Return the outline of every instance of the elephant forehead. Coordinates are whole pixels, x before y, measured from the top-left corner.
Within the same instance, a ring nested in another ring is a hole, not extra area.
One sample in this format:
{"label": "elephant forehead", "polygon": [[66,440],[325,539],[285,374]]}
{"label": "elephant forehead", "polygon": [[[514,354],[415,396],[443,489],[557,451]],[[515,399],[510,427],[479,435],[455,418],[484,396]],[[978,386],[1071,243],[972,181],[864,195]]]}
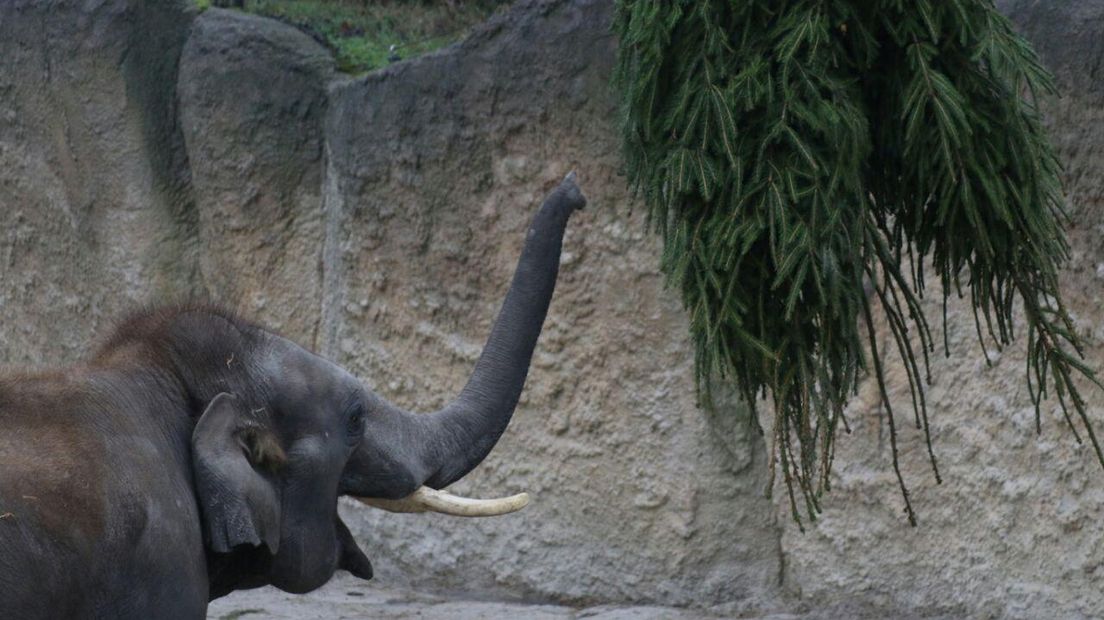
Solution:
{"label": "elephant forehead", "polygon": [[339,397],[358,385],[356,379],[344,369],[330,361],[310,352],[293,342],[281,337],[274,337],[263,367],[267,376],[281,394],[288,398],[312,398]]}

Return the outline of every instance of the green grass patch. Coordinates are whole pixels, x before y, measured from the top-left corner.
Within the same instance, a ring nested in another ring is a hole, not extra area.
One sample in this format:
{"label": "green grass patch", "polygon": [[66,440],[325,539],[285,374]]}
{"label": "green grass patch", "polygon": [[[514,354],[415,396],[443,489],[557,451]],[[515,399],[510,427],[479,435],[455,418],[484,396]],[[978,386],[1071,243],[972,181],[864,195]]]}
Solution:
{"label": "green grass patch", "polygon": [[[359,74],[388,65],[392,45],[400,58],[406,59],[440,48],[463,39],[474,26],[484,21],[498,9],[509,4],[508,0],[246,0],[244,11],[273,18],[299,27],[333,50],[338,70],[353,74]],[[210,0],[196,0],[199,5],[210,4]]]}

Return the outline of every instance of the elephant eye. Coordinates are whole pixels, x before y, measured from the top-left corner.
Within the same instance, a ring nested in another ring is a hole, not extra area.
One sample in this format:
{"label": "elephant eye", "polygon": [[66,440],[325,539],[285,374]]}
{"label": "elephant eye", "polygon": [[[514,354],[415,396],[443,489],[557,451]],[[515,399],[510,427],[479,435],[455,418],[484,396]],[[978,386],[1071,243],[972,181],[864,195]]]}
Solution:
{"label": "elephant eye", "polygon": [[348,414],[346,424],[346,431],[351,439],[360,437],[363,433],[364,419],[364,410],[363,406],[358,404],[351,408]]}

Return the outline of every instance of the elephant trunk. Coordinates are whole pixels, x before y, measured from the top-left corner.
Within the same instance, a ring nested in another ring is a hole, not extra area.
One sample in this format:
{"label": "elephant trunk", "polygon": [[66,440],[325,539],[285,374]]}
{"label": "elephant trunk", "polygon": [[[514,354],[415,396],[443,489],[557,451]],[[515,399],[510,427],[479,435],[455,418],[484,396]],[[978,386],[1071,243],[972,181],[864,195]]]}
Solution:
{"label": "elephant trunk", "polygon": [[380,399],[381,411],[389,420],[373,427],[378,434],[382,426],[393,430],[393,437],[375,437],[360,448],[350,464],[361,483],[349,494],[373,497],[397,498],[411,495],[421,484],[439,490],[467,474],[485,458],[507,427],[522,391],[534,349],[541,331],[557,278],[564,232],[570,215],[585,206],[586,201],[571,172],[546,199],[529,226],[524,247],[510,287],[487,342],[469,380],[456,399],[439,411],[428,415],[410,414]]}
{"label": "elephant trunk", "polygon": [[572,173],[547,197],[528,229],[525,244],[510,287],[487,342],[469,380],[457,398],[442,410],[433,414],[428,426],[435,437],[428,445],[434,449],[429,458],[437,466],[424,484],[435,489],[443,488],[467,474],[485,458],[507,427],[522,391],[534,349],[542,328],[558,275],[563,236],[569,216],[587,203]]}

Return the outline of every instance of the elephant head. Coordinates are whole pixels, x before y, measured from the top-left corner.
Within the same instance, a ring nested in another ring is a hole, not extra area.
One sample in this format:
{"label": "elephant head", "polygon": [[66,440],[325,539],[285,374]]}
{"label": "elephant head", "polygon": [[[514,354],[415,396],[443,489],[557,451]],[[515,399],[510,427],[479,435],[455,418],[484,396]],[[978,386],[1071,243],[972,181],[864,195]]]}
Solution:
{"label": "elephant head", "polygon": [[[571,174],[548,196],[531,223],[511,286],[470,379],[455,400],[437,412],[419,414],[404,411],[368,389],[348,371],[271,332],[225,314],[213,323],[209,312],[185,312],[175,317],[164,351],[184,387],[182,396],[199,415],[191,435],[194,478],[212,569],[236,576],[212,591],[214,596],[235,588],[269,583],[290,592],[304,592],[322,585],[338,567],[368,579],[372,568],[337,515],[337,497],[347,494],[392,509],[438,509],[464,514],[501,511],[518,506],[520,497],[498,505],[435,495],[431,490],[442,489],[471,471],[483,460],[506,429],[519,398],[556,281],[563,235],[569,215],[586,203]],[[140,321],[129,326],[130,332],[142,332]]]}

